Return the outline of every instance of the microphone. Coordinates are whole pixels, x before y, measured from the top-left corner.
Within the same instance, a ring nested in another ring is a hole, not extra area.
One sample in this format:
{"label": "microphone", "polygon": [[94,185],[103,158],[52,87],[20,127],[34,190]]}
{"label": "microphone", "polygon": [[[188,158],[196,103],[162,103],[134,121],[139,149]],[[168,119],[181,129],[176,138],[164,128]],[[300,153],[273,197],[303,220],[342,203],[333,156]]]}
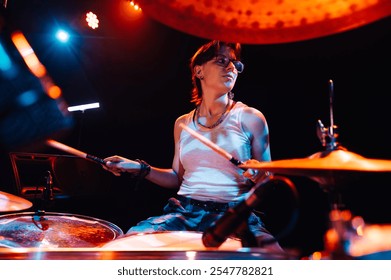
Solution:
{"label": "microphone", "polygon": [[270,176],[254,186],[250,191],[247,197],[235,207],[229,208],[225,214],[208,228],[203,234],[202,239],[203,245],[206,247],[218,247],[225,242],[228,237],[236,231],[243,222],[247,220],[251,213],[254,207],[258,205],[261,200],[261,195],[266,185],[270,183],[275,178],[272,176]]}
{"label": "microphone", "polygon": [[[263,193],[267,187],[277,182],[281,182],[287,185],[292,190],[296,198],[297,194],[294,184],[287,178],[282,176],[278,176],[270,175],[266,179],[259,182],[251,189],[247,197],[236,206],[227,210],[221,218],[217,220],[203,233],[202,238],[203,245],[206,247],[218,247],[225,242],[228,237],[233,234],[236,233],[243,236],[243,232],[239,232],[241,231],[245,222],[247,227],[247,221],[254,208],[260,203],[263,197]],[[247,238],[254,239],[254,236],[248,237],[248,227],[245,231]],[[263,242],[276,242],[275,238]],[[247,242],[249,240],[242,240],[242,244]],[[250,242],[256,243],[255,239]]]}

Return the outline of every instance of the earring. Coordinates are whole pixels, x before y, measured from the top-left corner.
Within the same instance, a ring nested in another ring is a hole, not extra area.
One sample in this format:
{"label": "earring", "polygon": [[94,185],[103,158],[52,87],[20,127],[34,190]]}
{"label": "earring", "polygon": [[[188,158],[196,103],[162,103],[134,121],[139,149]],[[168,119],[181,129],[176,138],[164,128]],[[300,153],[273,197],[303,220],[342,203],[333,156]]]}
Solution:
{"label": "earring", "polygon": [[228,98],[232,100],[233,100],[234,96],[234,94],[231,90],[228,94]]}
{"label": "earring", "polygon": [[196,72],[196,76],[201,80],[203,80],[204,77],[201,75],[201,70],[199,70]]}

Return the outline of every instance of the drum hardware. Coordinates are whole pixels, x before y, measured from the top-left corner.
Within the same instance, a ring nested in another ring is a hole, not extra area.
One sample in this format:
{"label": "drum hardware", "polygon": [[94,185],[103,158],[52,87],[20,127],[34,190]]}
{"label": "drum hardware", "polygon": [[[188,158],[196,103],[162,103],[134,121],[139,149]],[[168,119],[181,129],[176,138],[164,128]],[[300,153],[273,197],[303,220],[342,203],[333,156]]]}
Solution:
{"label": "drum hardware", "polygon": [[239,165],[243,168],[249,168],[272,172],[271,173],[298,176],[305,176],[317,182],[322,189],[329,194],[331,207],[330,208],[329,218],[330,228],[327,232],[324,237],[326,248],[325,254],[328,258],[337,259],[347,259],[351,258],[346,249],[347,245],[354,236],[358,236],[360,231],[364,226],[364,221],[359,217],[353,217],[351,212],[343,207],[340,189],[346,181],[357,175],[367,172],[391,172],[391,160],[369,159],[348,151],[338,143],[337,138],[338,138],[337,127],[334,123],[333,116],[333,104],[334,92],[333,81],[329,79],[330,111],[330,127],[326,129],[320,119],[318,122],[317,131],[317,135],[321,143],[325,150],[314,154],[307,158],[297,159],[278,160],[269,162],[262,162],[250,163]]}
{"label": "drum hardware", "polygon": [[[47,170],[46,173],[47,174],[44,178],[46,182],[42,187],[42,192],[40,193],[40,197],[39,206],[35,206],[37,216],[43,216],[45,212],[48,208],[52,208],[55,202],[54,190],[53,185],[53,179],[52,174],[50,170]],[[37,197],[35,197],[35,200],[37,200]]]}
{"label": "drum hardware", "polygon": [[48,201],[52,201],[54,200],[53,189],[53,178],[51,173],[48,169],[47,174],[46,181],[46,185],[44,191],[44,200]]}

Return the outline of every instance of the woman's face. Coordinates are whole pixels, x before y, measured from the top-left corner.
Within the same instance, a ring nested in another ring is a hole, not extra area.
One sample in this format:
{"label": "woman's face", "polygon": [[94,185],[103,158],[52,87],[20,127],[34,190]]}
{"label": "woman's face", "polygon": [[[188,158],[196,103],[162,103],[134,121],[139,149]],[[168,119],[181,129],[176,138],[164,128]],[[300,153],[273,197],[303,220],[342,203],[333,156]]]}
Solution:
{"label": "woman's face", "polygon": [[200,66],[196,70],[201,71],[199,76],[203,77],[202,82],[203,91],[213,90],[222,93],[226,93],[232,90],[235,84],[239,71],[241,72],[243,69],[243,65],[240,61],[236,61],[236,57],[234,51],[230,48],[224,45],[220,50],[218,54],[214,58]]}

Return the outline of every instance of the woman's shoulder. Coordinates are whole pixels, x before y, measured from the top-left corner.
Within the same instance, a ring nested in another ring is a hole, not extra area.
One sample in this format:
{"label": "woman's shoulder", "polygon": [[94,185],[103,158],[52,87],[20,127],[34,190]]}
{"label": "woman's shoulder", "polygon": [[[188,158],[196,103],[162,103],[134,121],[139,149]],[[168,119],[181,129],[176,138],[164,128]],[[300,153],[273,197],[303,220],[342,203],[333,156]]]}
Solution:
{"label": "woman's shoulder", "polygon": [[243,113],[248,114],[262,115],[263,117],[263,113],[258,109],[254,107],[248,105],[240,101],[236,101],[235,108],[239,110],[243,111]]}
{"label": "woman's shoulder", "polygon": [[189,112],[179,116],[179,118],[178,116],[175,122],[176,124],[183,123],[187,123],[192,120],[195,110],[196,109],[194,109]]}
{"label": "woman's shoulder", "polygon": [[265,123],[266,119],[263,113],[258,109],[254,107],[248,105],[242,102],[238,101],[237,100],[236,105],[237,109],[241,111],[241,115],[243,120],[246,121],[254,120],[258,120]]}

